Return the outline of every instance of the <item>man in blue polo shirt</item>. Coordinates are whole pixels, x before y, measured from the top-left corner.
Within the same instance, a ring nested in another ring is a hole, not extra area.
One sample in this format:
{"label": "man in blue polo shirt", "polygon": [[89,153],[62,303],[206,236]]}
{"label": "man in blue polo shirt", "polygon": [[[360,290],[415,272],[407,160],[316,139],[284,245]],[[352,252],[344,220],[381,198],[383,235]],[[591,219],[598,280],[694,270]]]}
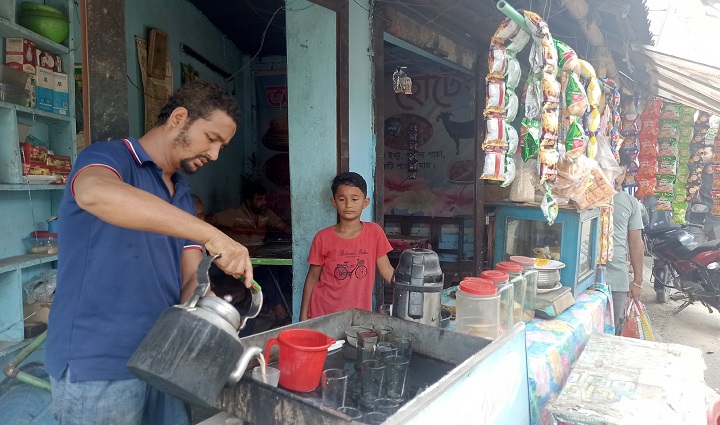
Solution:
{"label": "man in blue polo shirt", "polygon": [[252,282],[252,269],[247,249],[214,227],[195,217],[195,209],[188,185],[178,171],[193,173],[208,162],[217,160],[220,149],[229,143],[236,130],[239,114],[235,100],[215,84],[200,82],[184,86],[171,96],[159,115],[157,125],[142,137],[93,144],[82,151],[71,174],[60,208],[59,250],[57,288],[50,316],[46,352],[46,368],[51,378],[54,413],[62,424],[190,424],[187,410],[179,400],[154,390],[129,372],[125,364],[165,308],[186,301],[197,285],[195,274],[202,255],[202,245],[212,254],[222,254],[216,263],[226,273],[237,276],[244,275],[246,287]]}

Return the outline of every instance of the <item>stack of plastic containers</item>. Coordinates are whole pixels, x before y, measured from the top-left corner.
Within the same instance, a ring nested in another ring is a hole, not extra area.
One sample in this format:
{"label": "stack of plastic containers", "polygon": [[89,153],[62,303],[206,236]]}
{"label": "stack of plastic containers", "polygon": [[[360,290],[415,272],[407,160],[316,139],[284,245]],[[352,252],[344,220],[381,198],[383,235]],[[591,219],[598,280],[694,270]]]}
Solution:
{"label": "stack of plastic containers", "polygon": [[457,331],[470,335],[494,340],[499,336],[500,320],[500,296],[497,286],[487,279],[475,278],[461,280],[456,296],[456,325]]}
{"label": "stack of plastic containers", "polygon": [[509,275],[510,282],[513,288],[514,297],[513,310],[513,324],[514,324],[524,321],[524,305],[527,288],[527,281],[523,274],[522,266],[516,263],[507,261],[509,262],[500,262],[495,265],[495,269],[499,271],[505,272]]}
{"label": "stack of plastic containers", "polygon": [[534,318],[536,306],[538,270],[534,269],[535,260],[532,258],[524,256],[511,256],[510,260],[520,265],[523,270],[523,276],[526,280],[526,294],[524,302],[524,320],[527,324]]}
{"label": "stack of plastic containers", "polygon": [[495,270],[488,270],[481,272],[480,277],[489,280],[493,283],[498,286],[498,292],[500,295],[500,333],[501,335],[511,328],[514,324],[513,315],[513,304],[514,292],[507,273]]}

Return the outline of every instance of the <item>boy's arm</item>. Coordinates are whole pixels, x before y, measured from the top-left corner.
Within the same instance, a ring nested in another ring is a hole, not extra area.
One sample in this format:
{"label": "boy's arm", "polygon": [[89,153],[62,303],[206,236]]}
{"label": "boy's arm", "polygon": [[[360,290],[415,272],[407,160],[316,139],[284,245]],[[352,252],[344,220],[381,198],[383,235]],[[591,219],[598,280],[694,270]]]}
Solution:
{"label": "boy's arm", "polygon": [[308,310],[310,301],[314,287],[317,283],[319,281],[322,269],[322,266],[316,265],[310,265],[306,278],[304,286],[300,315],[300,321],[304,321],[308,319]]}
{"label": "boy's arm", "polygon": [[392,280],[394,272],[394,269],[390,263],[387,255],[382,255],[384,256],[378,258],[376,262],[376,267],[380,274],[387,283],[392,284]]}

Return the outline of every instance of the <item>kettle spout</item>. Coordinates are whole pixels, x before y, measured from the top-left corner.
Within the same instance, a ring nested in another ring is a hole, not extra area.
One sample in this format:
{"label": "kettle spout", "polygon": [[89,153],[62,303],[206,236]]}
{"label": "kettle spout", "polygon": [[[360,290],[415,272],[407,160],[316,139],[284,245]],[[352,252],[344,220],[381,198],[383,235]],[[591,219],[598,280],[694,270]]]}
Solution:
{"label": "kettle spout", "polygon": [[251,359],[257,357],[262,365],[264,366],[265,361],[262,350],[263,349],[253,346],[246,349],[242,354],[235,368],[229,377],[225,385],[227,387],[233,387],[237,384],[244,374]]}

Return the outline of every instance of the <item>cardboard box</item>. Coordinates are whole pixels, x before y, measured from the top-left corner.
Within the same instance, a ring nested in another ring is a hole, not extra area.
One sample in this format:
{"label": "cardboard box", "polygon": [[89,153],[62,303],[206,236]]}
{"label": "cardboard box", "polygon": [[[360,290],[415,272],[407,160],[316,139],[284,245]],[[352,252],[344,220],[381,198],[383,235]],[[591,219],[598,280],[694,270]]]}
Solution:
{"label": "cardboard box", "polygon": [[37,66],[50,70],[54,72],[63,72],[61,56],[43,51],[39,49],[36,49],[36,62]]}
{"label": "cardboard box", "polygon": [[24,71],[32,75],[36,73],[37,62],[36,53],[36,46],[33,41],[21,38],[6,38],[5,40],[6,46],[5,63],[12,68]]}
{"label": "cardboard box", "polygon": [[60,115],[69,115],[69,91],[68,84],[69,82],[67,74],[56,72],[52,72],[54,84],[52,98],[53,112]]}
{"label": "cardboard box", "polygon": [[43,111],[49,112],[53,112],[53,99],[54,77],[52,71],[41,67],[37,68],[36,92],[37,96],[36,101],[36,108]]}
{"label": "cardboard box", "polygon": [[37,302],[29,304],[23,304],[23,310],[24,318],[33,315],[26,320],[29,322],[43,323],[48,324],[48,318],[51,306],[51,303],[45,302]]}
{"label": "cardboard box", "polygon": [[581,355],[573,366],[567,381],[557,399],[548,403],[547,409],[559,425],[567,424],[582,425],[647,425],[706,424],[705,405],[704,361],[700,349],[682,345],[651,342],[636,339],[593,333]]}

